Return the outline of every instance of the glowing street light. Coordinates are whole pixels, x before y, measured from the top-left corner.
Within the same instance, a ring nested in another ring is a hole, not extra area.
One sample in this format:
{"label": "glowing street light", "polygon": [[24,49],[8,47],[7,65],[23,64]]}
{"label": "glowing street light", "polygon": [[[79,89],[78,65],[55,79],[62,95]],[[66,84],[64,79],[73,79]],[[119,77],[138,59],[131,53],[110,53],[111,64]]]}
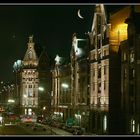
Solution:
{"label": "glowing street light", "polygon": [[40,90],[38,91],[44,91],[44,88],[42,87],[37,88]]}
{"label": "glowing street light", "polygon": [[43,109],[44,110],[47,108],[44,106]]}
{"label": "glowing street light", "polygon": [[63,83],[61,84],[62,88],[66,88],[65,89],[69,88],[69,85],[65,83]]}
{"label": "glowing street light", "polygon": [[27,95],[23,95],[25,99],[26,97],[27,99]]}
{"label": "glowing street light", "polygon": [[9,98],[8,103],[15,103],[15,100],[11,99],[10,100]]}

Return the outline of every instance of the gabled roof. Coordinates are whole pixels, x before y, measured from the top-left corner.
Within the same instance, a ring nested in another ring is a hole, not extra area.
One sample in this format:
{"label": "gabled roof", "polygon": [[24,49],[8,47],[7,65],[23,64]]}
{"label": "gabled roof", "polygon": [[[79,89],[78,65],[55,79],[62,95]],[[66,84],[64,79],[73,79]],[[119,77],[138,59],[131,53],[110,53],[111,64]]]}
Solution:
{"label": "gabled roof", "polygon": [[95,30],[96,26],[97,21],[96,23],[97,17],[96,19],[97,15],[98,14],[102,14],[104,18],[103,20],[104,24],[107,24],[106,13],[105,12],[104,5],[102,4],[96,4],[95,6],[95,10],[93,20],[91,31],[92,32],[94,33],[94,28]]}
{"label": "gabled roof", "polygon": [[29,38],[28,47],[23,60],[24,65],[37,65],[38,63],[38,58],[34,48],[33,36],[30,36]]}

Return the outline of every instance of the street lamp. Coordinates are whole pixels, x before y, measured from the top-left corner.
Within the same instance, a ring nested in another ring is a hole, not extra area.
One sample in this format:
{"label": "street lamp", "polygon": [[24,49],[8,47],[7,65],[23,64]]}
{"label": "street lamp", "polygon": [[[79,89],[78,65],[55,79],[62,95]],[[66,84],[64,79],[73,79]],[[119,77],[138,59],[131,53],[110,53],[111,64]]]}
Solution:
{"label": "street lamp", "polygon": [[65,83],[63,83],[61,84],[62,88],[66,89],[69,88],[69,85]]}
{"label": "street lamp", "polygon": [[15,100],[11,99],[10,100],[9,98],[8,103],[15,103]]}
{"label": "street lamp", "polygon": [[38,91],[44,91],[44,88],[42,87],[37,88],[40,90]]}

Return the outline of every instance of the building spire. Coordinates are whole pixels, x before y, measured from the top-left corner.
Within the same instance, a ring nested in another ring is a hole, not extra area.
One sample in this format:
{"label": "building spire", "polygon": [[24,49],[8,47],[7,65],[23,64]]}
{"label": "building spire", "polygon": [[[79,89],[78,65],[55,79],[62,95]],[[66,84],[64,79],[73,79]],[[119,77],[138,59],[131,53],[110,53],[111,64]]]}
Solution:
{"label": "building spire", "polygon": [[33,35],[32,35],[30,36],[29,37],[29,43],[33,43]]}

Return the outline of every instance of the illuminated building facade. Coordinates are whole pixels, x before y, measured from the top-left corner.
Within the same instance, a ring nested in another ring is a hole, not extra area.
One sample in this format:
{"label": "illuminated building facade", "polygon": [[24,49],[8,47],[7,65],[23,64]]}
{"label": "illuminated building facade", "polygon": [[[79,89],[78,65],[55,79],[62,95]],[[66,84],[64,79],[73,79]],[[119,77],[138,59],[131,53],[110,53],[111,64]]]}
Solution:
{"label": "illuminated building facade", "polygon": [[28,47],[23,60],[23,66],[21,72],[20,91],[21,113],[23,115],[32,115],[36,114],[36,112],[38,108],[38,82],[39,84],[38,75],[38,69],[37,71],[38,63],[38,58],[35,51],[34,46],[33,38],[31,35],[29,38]]}
{"label": "illuminated building facade", "polygon": [[92,29],[90,33],[89,32],[90,42],[90,52],[89,56],[90,64],[90,84],[89,82],[90,88],[89,87],[90,95],[90,130],[92,133],[101,134],[106,134],[108,133],[109,111],[109,91],[110,86],[109,77],[110,79],[109,72],[110,59],[109,57],[110,53],[109,46],[109,25],[107,22],[106,14],[105,13],[104,6],[101,4],[95,6],[94,18],[93,19]]}
{"label": "illuminated building facade", "polygon": [[67,118],[71,117],[71,95],[70,78],[70,64],[65,64],[62,62],[64,58],[60,57],[57,55],[55,59],[55,66],[53,70],[52,71],[52,75],[53,79],[52,80],[52,88],[53,100],[52,98],[53,111],[54,115],[62,122],[66,122]]}
{"label": "illuminated building facade", "polygon": [[[84,39],[79,39],[76,34],[73,34],[72,41],[72,48],[70,54],[70,75],[68,77],[70,76],[70,91],[71,105],[67,107],[71,109],[71,113],[70,117],[74,118],[76,123],[75,125],[86,128],[87,131],[96,134],[108,134],[112,135],[125,134],[139,134],[140,116],[140,99],[139,90],[140,77],[139,73],[140,69],[139,62],[140,58],[139,51],[140,40],[139,42],[140,27],[139,29],[140,22],[136,20],[140,18],[140,6],[131,6],[127,6],[121,9],[114,13],[111,13],[109,18],[106,16],[105,9],[103,4],[96,4],[95,9],[92,26],[91,33],[90,31]],[[62,92],[61,87],[61,81],[62,71],[59,70],[64,66],[57,63],[53,72],[53,99],[56,109],[60,104],[60,96]],[[79,42],[86,42],[86,49],[84,57],[79,57],[82,52],[79,45]],[[87,125],[83,124],[84,121]]]}
{"label": "illuminated building facade", "polygon": [[60,74],[59,70],[60,62],[60,57],[57,55],[55,59],[56,62],[54,68],[51,72],[52,72],[52,93],[51,91],[52,95],[51,104],[53,112],[53,114],[61,118],[63,117],[63,115],[60,111],[59,113],[59,107],[58,109],[59,104],[60,100],[59,102],[60,90]]}
{"label": "illuminated building facade", "polygon": [[88,104],[89,104],[89,100],[87,94],[89,94],[88,85],[89,79],[89,75],[88,70],[89,68],[87,56],[88,56],[87,50],[88,46],[87,47],[88,40],[86,39],[78,39],[75,33],[72,38],[72,46],[70,56],[70,63],[65,64],[61,63],[62,58],[57,55],[55,59],[56,63],[54,68],[52,71],[52,79],[53,77],[52,84],[52,88],[53,98],[52,103],[53,101],[54,114],[61,117],[64,123],[65,122],[72,117],[75,121],[75,125],[86,128],[88,128],[89,107]]}
{"label": "illuminated building facade", "polygon": [[89,43],[88,36],[86,35],[80,38],[79,39],[75,33],[74,32],[72,39],[72,46],[70,55],[71,61],[71,91],[72,105],[73,115],[72,115],[75,120],[76,124],[74,125],[77,125],[86,129],[87,131],[88,127],[89,121],[88,122],[89,114],[89,76],[88,53],[89,49],[88,51],[89,46],[88,43]]}

